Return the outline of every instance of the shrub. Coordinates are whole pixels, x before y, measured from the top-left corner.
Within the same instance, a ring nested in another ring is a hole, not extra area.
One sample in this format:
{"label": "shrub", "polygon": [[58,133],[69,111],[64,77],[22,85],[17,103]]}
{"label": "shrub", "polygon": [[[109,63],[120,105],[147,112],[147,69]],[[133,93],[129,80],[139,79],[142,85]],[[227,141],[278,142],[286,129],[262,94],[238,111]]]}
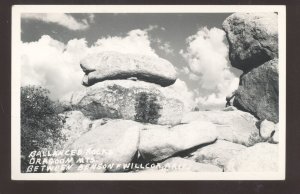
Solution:
{"label": "shrub", "polygon": [[161,108],[161,106],[157,103],[157,99],[155,95],[142,92],[137,97],[135,107],[136,113],[135,117],[135,121],[146,123],[150,123],[155,124],[157,123],[160,116],[159,111]]}
{"label": "shrub", "polygon": [[26,86],[21,88],[21,157],[21,169],[23,173],[26,169],[28,164],[27,157],[30,152],[36,150],[49,149],[53,149],[58,142],[63,139],[63,135],[61,134],[61,130],[62,124],[61,119],[58,115],[60,110],[59,106],[60,105],[49,99],[49,91],[41,87],[35,86]]}

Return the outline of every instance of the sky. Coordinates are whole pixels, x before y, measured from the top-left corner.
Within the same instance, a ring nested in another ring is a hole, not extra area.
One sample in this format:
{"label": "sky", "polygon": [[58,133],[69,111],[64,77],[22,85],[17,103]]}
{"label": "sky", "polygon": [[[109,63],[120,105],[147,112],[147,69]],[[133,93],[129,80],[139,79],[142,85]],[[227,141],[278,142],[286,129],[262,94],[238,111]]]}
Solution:
{"label": "sky", "polygon": [[238,87],[240,71],[232,67],[228,58],[228,44],[222,26],[223,22],[231,13],[85,13],[27,13],[23,13],[21,21],[21,85],[41,85],[49,89],[53,99],[60,99],[71,92],[85,88],[81,84],[83,73],[80,67],[80,60],[88,54],[106,51],[115,51],[123,53],[135,53],[164,58],[173,64],[177,72],[177,81],[171,87],[175,89],[182,100],[188,108],[198,107],[203,110],[224,108],[225,102],[225,97]]}

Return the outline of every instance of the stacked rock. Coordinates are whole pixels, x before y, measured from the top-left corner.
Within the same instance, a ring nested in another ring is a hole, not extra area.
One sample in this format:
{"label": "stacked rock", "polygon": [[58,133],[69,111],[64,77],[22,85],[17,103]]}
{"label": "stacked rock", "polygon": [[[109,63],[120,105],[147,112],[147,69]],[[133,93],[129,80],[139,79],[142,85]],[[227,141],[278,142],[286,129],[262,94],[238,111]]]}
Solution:
{"label": "stacked rock", "polygon": [[242,70],[243,72],[240,78],[239,88],[236,92],[233,104],[237,108],[251,113],[260,119],[266,119],[277,123],[279,118],[278,115],[278,65],[278,35],[277,14],[273,13],[235,13],[228,17],[223,23],[223,28],[226,33],[229,45],[230,54],[229,56],[232,66]]}
{"label": "stacked rock", "polygon": [[77,110],[79,110],[86,116],[92,119],[108,118],[132,120],[147,123],[167,125],[174,125],[180,123],[183,112],[183,103],[177,99],[173,98],[172,95],[162,91],[167,87],[176,82],[176,71],[172,64],[168,61],[158,57],[154,57],[131,54],[124,54],[116,52],[103,52],[98,54],[90,55],[83,59],[80,65],[85,74],[82,84],[88,87],[84,90],[73,94],[71,101],[72,106]]}

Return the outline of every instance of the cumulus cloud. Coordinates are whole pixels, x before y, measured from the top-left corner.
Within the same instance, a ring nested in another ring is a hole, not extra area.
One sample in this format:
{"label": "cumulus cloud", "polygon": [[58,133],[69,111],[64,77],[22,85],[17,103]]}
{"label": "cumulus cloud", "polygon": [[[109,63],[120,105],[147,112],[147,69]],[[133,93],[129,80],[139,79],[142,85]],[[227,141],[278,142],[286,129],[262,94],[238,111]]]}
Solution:
{"label": "cumulus cloud", "polygon": [[[226,95],[230,94],[233,90],[237,88],[238,84],[238,78],[231,72],[229,68],[229,64],[227,59],[228,53],[228,48],[224,41],[225,37],[225,33],[222,29],[214,28],[209,29],[205,27],[199,30],[196,34],[191,36],[187,38],[187,43],[188,45],[185,51],[181,50],[180,52],[187,62],[190,70],[189,78],[194,81],[198,81],[199,87],[199,94],[201,95],[196,98],[197,102],[202,106],[217,104],[224,104]],[[204,93],[200,91],[207,91]]]}
{"label": "cumulus cloud", "polygon": [[56,40],[47,35],[43,35],[39,40],[35,42],[21,43],[21,81],[22,85],[41,85],[49,89],[52,95],[51,97],[55,99],[60,98],[70,92],[78,90],[82,88],[81,82],[83,75],[83,73],[80,67],[80,60],[89,54],[105,51],[115,51],[123,53],[141,53],[152,56],[157,57],[157,55],[150,45],[150,41],[147,32],[138,29],[130,31],[125,37],[103,37],[97,40],[92,46],[88,47],[85,39],[72,39],[66,44]]}
{"label": "cumulus cloud", "polygon": [[84,39],[74,39],[68,42],[66,45],[60,42],[53,39],[49,35],[44,35],[36,42],[22,43],[21,48],[21,81],[22,85],[41,85],[47,87],[51,92],[51,96],[55,98],[60,97],[69,92],[73,90],[77,90],[82,88],[80,80],[82,79],[83,74],[81,70],[80,71],[79,61],[87,47]]}
{"label": "cumulus cloud", "polygon": [[177,79],[175,83],[172,85],[164,89],[164,90],[166,93],[165,95],[167,96],[172,95],[172,98],[174,98],[178,99],[184,103],[185,112],[186,111],[188,111],[195,107],[194,94],[192,91],[190,91],[185,82],[179,79]]}
{"label": "cumulus cloud", "polygon": [[151,44],[147,31],[138,29],[136,29],[129,32],[128,33],[126,37],[121,37],[117,36],[111,37],[105,37],[97,40],[94,45],[90,48],[90,52],[113,51],[115,51],[123,53],[142,53],[146,55],[153,56],[157,57],[155,50],[151,48],[150,44]]}
{"label": "cumulus cloud", "polygon": [[[21,17],[24,19],[31,20],[37,20],[42,21],[48,23],[54,23],[65,27],[71,30],[84,30],[88,28],[90,26],[89,25],[86,18],[80,21],[77,21],[75,18],[68,14],[62,13],[23,13]],[[93,20],[93,16],[90,15],[89,17],[90,21],[92,17]]]}
{"label": "cumulus cloud", "polygon": [[159,43],[158,48],[163,51],[167,54],[168,54],[174,55],[174,48],[173,50],[169,42],[164,42],[166,43],[160,44]]}

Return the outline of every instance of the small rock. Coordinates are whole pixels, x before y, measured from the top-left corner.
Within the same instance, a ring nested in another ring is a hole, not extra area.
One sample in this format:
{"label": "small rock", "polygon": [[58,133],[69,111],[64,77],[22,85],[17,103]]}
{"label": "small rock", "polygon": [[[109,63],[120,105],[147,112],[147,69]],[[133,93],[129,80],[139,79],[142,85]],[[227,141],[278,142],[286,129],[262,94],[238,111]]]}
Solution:
{"label": "small rock", "polygon": [[272,122],[267,120],[263,120],[261,123],[260,128],[260,136],[265,139],[267,139],[272,138],[270,137],[274,134],[276,126],[275,123]]}

